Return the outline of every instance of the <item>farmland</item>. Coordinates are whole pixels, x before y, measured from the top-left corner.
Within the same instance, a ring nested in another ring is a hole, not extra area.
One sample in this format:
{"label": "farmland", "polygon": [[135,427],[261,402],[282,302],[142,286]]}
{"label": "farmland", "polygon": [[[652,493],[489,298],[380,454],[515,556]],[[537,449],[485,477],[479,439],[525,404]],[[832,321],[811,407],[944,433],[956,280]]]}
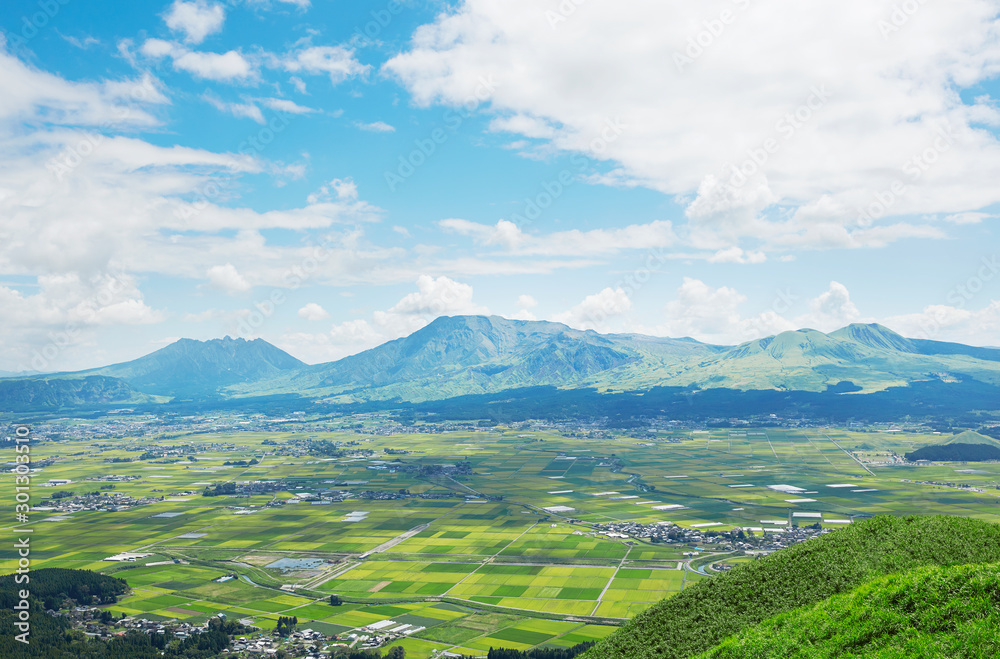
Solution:
{"label": "farmland", "polygon": [[[418,658],[440,649],[474,654],[492,647],[569,646],[608,635],[616,625],[705,577],[684,553],[720,550],[719,561],[729,554],[715,533],[739,529],[781,531],[790,517],[796,524],[840,528],[854,517],[881,514],[951,514],[1000,521],[1000,464],[908,465],[891,458],[940,440],[940,436],[811,428],[675,431],[653,440],[620,435],[596,440],[557,431],[497,429],[398,436],[348,432],[310,433],[309,437],[343,447],[335,457],[300,451],[300,433],[256,432],[178,435],[156,440],[157,447],[187,447],[177,456],[144,457],[149,441],[129,437],[38,442],[32,445],[31,461],[53,460],[32,476],[32,567],[86,568],[125,577],[134,592],[113,611],[155,620],[203,621],[216,612],[272,629],[279,616],[297,616],[303,626],[332,635],[390,620],[411,631],[396,642]],[[654,525],[665,522],[699,533],[699,542],[667,543],[597,534],[591,525],[614,522]],[[116,510],[55,511],[54,492],[91,493],[100,489],[154,502]],[[286,487],[245,496],[202,496],[207,486],[273,480]],[[120,551],[147,554],[132,562],[104,561]],[[4,572],[12,571],[14,552],[3,550]],[[4,519],[14,520],[12,501],[5,501]],[[333,607],[327,599],[335,593],[345,603]],[[68,485],[44,486],[51,479],[69,480]]]}

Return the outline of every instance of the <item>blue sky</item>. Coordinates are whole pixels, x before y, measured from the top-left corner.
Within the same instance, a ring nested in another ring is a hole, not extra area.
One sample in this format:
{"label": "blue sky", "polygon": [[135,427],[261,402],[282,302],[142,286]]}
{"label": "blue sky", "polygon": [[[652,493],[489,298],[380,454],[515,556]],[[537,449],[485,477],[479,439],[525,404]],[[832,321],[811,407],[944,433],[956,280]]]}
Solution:
{"label": "blue sky", "polygon": [[131,359],[179,338],[262,337],[310,363],[336,359],[410,333],[441,314],[481,313],[556,321],[600,331],[630,331],[732,344],[807,325],[827,332],[851,322],[881,322],[909,336],[1000,346],[1000,252],[996,238],[1000,51],[997,1],[800,3],[789,0],[713,0],[703,3],[582,0],[468,0],[455,2],[248,0],[117,3],[101,12],[80,0],[7,0],[0,21],[0,161],[0,300],[7,312],[0,343],[0,371],[77,369]]}

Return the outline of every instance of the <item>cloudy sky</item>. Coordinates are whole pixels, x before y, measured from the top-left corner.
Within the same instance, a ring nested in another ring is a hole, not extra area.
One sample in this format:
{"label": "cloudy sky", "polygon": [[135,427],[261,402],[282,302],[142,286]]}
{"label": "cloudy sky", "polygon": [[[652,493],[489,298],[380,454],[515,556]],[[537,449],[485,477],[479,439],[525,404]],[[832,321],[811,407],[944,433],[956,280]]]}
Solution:
{"label": "cloudy sky", "polygon": [[850,322],[881,322],[908,336],[1000,346],[1000,141],[1000,2],[729,0],[471,0],[439,1],[245,0],[114,3],[110,13],[78,0],[5,0],[0,27],[0,371],[77,369],[131,359],[180,338],[261,337],[312,363],[338,358],[412,332],[437,316],[473,313],[559,321],[578,327],[735,343],[795,327],[833,330]]}

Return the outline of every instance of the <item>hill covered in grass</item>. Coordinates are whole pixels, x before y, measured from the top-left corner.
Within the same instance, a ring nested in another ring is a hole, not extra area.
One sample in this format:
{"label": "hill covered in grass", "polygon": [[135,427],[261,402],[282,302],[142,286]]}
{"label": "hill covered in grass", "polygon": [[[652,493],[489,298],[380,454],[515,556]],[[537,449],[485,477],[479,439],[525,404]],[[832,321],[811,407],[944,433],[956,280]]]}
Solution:
{"label": "hill covered in grass", "polygon": [[817,603],[835,595],[845,593],[879,577],[923,566],[943,566],[1000,562],[1000,525],[966,518],[941,516],[900,518],[883,516],[866,520],[808,542],[790,547],[684,590],[676,596],[661,601],[626,624],[582,656],[586,659],[680,659],[711,650],[726,638],[759,624],[773,616]]}
{"label": "hill covered in grass", "polygon": [[915,461],[920,460],[943,461],[979,461],[1000,460],[1000,440],[969,430],[954,436],[942,444],[924,447],[905,455],[907,460]]}
{"label": "hill covered in grass", "polygon": [[816,604],[781,614],[727,639],[698,659],[821,659],[836,657],[903,657],[910,659],[1000,657],[1000,564],[946,566],[929,566],[879,578],[845,594],[837,595]]}

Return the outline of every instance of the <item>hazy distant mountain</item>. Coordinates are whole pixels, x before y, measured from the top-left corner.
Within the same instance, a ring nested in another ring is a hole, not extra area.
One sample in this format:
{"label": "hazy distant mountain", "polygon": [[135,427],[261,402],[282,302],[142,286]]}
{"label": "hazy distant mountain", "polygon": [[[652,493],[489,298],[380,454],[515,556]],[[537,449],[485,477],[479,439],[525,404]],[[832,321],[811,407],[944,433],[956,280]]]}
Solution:
{"label": "hazy distant mountain", "polygon": [[[0,410],[38,398],[56,406],[63,386],[68,406],[92,399],[113,399],[116,390],[122,402],[151,397],[206,400],[266,396],[281,394],[341,403],[395,400],[417,402],[543,386],[611,392],[640,392],[656,387],[714,390],[868,393],[920,383],[978,383],[979,388],[1000,386],[1000,350],[904,337],[878,324],[854,324],[828,334],[808,329],[785,332],[732,347],[708,345],[688,338],[676,339],[576,330],[560,323],[511,320],[494,316],[441,317],[413,334],[334,362],[309,366],[263,340],[221,339],[204,342],[184,339],[139,359],[89,371],[0,380]],[[102,375],[102,395],[82,395],[80,385],[56,385],[51,383]]]}
{"label": "hazy distant mountain", "polygon": [[213,393],[226,386],[275,378],[284,372],[304,367],[304,363],[262,339],[250,340],[226,338],[207,341],[181,339],[161,349],[132,361],[82,372],[86,374],[103,375],[121,379],[137,390],[150,394],[173,396],[187,396]]}

